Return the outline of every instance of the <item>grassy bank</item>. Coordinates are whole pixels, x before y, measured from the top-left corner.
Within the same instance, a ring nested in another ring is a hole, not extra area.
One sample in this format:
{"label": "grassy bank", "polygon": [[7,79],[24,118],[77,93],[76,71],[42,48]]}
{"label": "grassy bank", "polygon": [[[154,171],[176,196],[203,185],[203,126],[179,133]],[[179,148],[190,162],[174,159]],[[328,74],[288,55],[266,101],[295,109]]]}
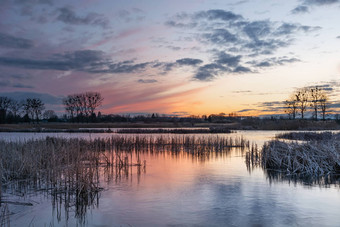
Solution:
{"label": "grassy bank", "polygon": [[0,124],[0,131],[5,132],[32,132],[47,131],[62,132],[65,130],[72,132],[83,131],[81,130],[101,129],[105,130],[119,128],[162,128],[224,128],[230,130],[340,130],[340,126],[337,121],[333,120],[322,121],[304,120],[270,119],[246,118],[242,120],[238,119],[232,122],[158,122],[140,122],[94,123],[65,123],[61,122],[57,123],[52,122],[48,123],[31,124],[27,123],[15,124]]}

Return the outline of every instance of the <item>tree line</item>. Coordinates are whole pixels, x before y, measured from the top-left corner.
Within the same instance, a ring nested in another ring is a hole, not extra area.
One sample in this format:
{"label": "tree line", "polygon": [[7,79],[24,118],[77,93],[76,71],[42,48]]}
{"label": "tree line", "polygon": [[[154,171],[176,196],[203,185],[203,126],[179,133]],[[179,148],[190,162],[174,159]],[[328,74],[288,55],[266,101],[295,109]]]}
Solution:
{"label": "tree line", "polygon": [[316,86],[317,87],[299,89],[292,93],[289,99],[285,101],[286,107],[286,111],[290,118],[295,119],[300,115],[302,120],[304,119],[308,110],[310,110],[312,114],[312,119],[318,120],[318,116],[321,115],[323,120],[325,120],[328,109],[329,104],[329,100],[328,96],[324,90]]}
{"label": "tree line", "polygon": [[40,98],[28,98],[24,100],[18,101],[5,96],[0,96],[0,123],[7,123],[30,122],[39,122],[41,117],[57,117],[53,110],[48,110],[43,113],[41,112],[45,109],[45,105]]}

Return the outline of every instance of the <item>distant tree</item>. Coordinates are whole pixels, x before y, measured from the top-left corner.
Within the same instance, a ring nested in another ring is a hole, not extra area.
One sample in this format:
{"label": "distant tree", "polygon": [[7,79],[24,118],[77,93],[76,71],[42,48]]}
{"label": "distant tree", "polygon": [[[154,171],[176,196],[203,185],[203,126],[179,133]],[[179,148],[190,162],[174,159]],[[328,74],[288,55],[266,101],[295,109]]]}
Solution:
{"label": "distant tree", "polygon": [[98,92],[86,92],[85,95],[87,108],[90,116],[92,116],[96,113],[94,113],[95,109],[101,105],[103,100],[103,99],[100,93]]}
{"label": "distant tree", "polygon": [[301,114],[301,118],[304,119],[304,115],[307,107],[308,105],[309,97],[309,93],[307,89],[303,88],[304,89],[300,89],[294,94],[295,96],[296,101],[298,105],[298,108]]}
{"label": "distant tree", "polygon": [[39,120],[39,116],[41,115],[42,110],[44,110],[44,104],[41,99],[37,98],[27,98],[23,104],[23,108],[25,112],[25,113],[28,117],[30,116],[33,121],[35,119],[38,124]]}
{"label": "distant tree", "polygon": [[289,118],[296,119],[298,105],[297,100],[295,95],[292,95],[290,99],[285,101],[286,106],[286,110],[285,111],[289,116]]}
{"label": "distant tree", "polygon": [[325,119],[325,118],[328,106],[328,95],[327,97],[326,93],[322,93],[320,97],[319,103],[320,103],[321,110],[323,122]]}
{"label": "distant tree", "polygon": [[18,117],[19,114],[22,107],[22,103],[16,100],[14,100],[12,99],[10,103],[9,109],[11,110],[15,118]]}
{"label": "distant tree", "polygon": [[95,111],[102,103],[103,99],[100,93],[98,92],[88,92],[84,93],[81,93],[69,95],[65,98],[63,99],[63,103],[65,107],[66,112],[67,112],[72,120],[76,117],[78,121],[85,119],[89,119],[94,120],[96,115],[95,116]]}
{"label": "distant tree", "polygon": [[58,117],[57,116],[55,112],[56,111],[50,110],[46,110],[45,112],[44,110],[43,117],[44,119],[48,121],[56,121]]}
{"label": "distant tree", "polygon": [[319,119],[318,118],[318,114],[319,106],[321,99],[322,94],[323,96],[323,90],[316,86],[315,88],[311,88],[309,94],[310,92],[310,97],[311,107],[312,107],[314,111],[313,115],[315,120]]}
{"label": "distant tree", "polygon": [[9,106],[10,108],[11,99],[7,97],[1,96],[0,97],[0,123],[5,123],[6,121],[6,117]]}

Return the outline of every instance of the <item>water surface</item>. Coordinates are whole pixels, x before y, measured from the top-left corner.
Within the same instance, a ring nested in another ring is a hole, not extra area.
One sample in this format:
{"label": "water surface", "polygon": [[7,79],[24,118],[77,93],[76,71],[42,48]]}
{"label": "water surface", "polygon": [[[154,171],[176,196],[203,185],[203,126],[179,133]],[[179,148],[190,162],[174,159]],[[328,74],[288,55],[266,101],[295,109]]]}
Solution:
{"label": "water surface", "polygon": [[[26,226],[30,223],[35,226],[73,226],[77,225],[94,226],[340,226],[340,191],[338,185],[311,184],[307,185],[300,181],[274,180],[261,168],[253,168],[249,169],[245,163],[245,151],[235,148],[224,154],[217,154],[213,153],[206,157],[197,157],[183,152],[176,155],[168,152],[150,154],[150,153],[141,154],[141,159],[147,161],[146,169],[131,167],[128,173],[110,175],[102,169],[101,185],[104,189],[92,206],[88,208],[83,218],[75,217],[75,208],[71,207],[68,213],[69,217],[67,221],[63,204],[52,206],[51,196],[39,192],[16,195],[15,199],[19,199],[33,203],[33,207],[9,206],[11,213],[11,226]],[[34,134],[24,133],[0,133],[1,138],[12,140],[52,136],[92,138],[112,136],[114,134],[58,133],[38,133]],[[233,134],[203,135],[195,136],[241,136],[261,145],[273,137],[279,131],[239,131]]]}

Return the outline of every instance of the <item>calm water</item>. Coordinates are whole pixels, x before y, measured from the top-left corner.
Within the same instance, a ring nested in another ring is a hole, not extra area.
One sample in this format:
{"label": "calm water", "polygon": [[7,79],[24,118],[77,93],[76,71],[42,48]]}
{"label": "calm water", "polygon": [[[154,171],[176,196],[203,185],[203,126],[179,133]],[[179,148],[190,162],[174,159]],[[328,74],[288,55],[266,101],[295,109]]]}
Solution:
{"label": "calm water", "polygon": [[[118,177],[110,177],[103,170],[101,184],[104,189],[100,194],[94,205],[88,209],[83,219],[76,218],[74,208],[70,208],[68,222],[65,218],[66,214],[63,205],[57,206],[53,209],[51,197],[42,193],[35,193],[14,197],[16,200],[31,202],[34,206],[26,207],[13,205],[9,206],[11,214],[11,226],[26,226],[30,224],[34,226],[73,226],[77,225],[94,226],[340,226],[340,188],[336,185],[307,185],[300,182],[273,180],[260,168],[254,168],[250,172],[245,163],[244,152],[238,149],[233,149],[230,153],[221,155],[214,154],[205,158],[199,158],[183,153],[175,156],[169,153],[157,154],[143,154],[141,159],[147,161],[146,169],[141,170],[136,167],[131,167],[128,174],[124,174]],[[91,138],[112,136],[112,134],[54,134],[0,133],[1,138],[9,140],[18,140],[56,135],[63,137],[76,137]],[[239,131],[235,134],[222,136],[241,136],[260,145],[272,138],[279,131]]]}

